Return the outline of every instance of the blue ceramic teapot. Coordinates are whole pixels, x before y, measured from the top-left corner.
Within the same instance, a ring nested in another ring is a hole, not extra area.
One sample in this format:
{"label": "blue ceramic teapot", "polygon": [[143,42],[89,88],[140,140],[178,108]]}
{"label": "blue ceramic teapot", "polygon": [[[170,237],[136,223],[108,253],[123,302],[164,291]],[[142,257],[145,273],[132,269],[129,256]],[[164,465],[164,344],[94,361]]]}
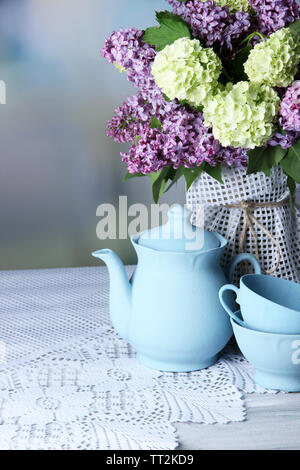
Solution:
{"label": "blue ceramic teapot", "polygon": [[[229,264],[226,277],[220,266],[220,258],[228,242],[220,234],[193,227],[190,222],[190,212],[177,204],[171,208],[168,214],[169,220],[166,224],[130,238],[138,256],[138,265],[131,280],[129,281],[123,264],[118,256],[112,251],[107,249],[95,252],[92,255],[101,259],[107,264],[110,274],[110,312],[113,325],[119,334],[136,349],[139,361],[145,365],[158,370],[179,372],[198,370],[209,366],[216,362],[219,353],[224,347],[232,335],[232,328],[228,317],[220,303],[218,295],[219,289],[230,280],[235,267],[241,261],[246,259],[252,263],[256,273],[260,273],[260,267],[255,257],[249,254],[238,254]],[[227,301],[233,303],[233,297]]]}

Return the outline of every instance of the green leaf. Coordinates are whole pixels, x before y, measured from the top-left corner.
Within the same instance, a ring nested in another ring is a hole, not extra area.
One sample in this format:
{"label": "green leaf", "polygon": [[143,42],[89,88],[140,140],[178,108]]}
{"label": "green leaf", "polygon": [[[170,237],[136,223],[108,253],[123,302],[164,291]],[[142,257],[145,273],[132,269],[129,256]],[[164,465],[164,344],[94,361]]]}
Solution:
{"label": "green leaf", "polygon": [[210,175],[212,177],[222,184],[224,184],[223,180],[222,179],[222,165],[220,164],[214,167],[210,166],[207,162],[205,165],[204,171]]}
{"label": "green leaf", "polygon": [[287,150],[278,145],[273,147],[262,147],[251,150],[248,151],[248,164],[247,175],[261,171],[263,171],[269,177],[271,168],[281,162],[285,156],[287,152]]}
{"label": "green leaf", "polygon": [[127,172],[122,181],[124,182],[128,180],[133,178],[138,177],[146,176],[145,174],[141,173],[132,174],[128,172]]}
{"label": "green leaf", "polygon": [[160,130],[161,132],[162,128],[162,124],[158,119],[153,116],[151,116],[151,120],[150,127],[151,129],[155,129],[155,128]]}
{"label": "green leaf", "polygon": [[174,170],[174,173],[171,178],[169,176],[169,179],[171,179],[171,183],[169,185],[164,191],[164,193],[165,193],[171,189],[183,175],[182,170],[183,169],[179,168],[180,169]]}
{"label": "green leaf", "polygon": [[297,20],[295,21],[288,26],[289,29],[294,32],[300,34],[300,20]]}
{"label": "green leaf", "polygon": [[205,162],[198,167],[193,168],[189,168],[181,167],[181,170],[186,182],[186,190],[188,190],[191,186],[192,184],[198,177],[204,169],[205,166]]}
{"label": "green leaf", "polygon": [[264,155],[266,169],[262,170],[268,175],[266,176],[270,176],[270,171],[273,166],[275,166],[280,163],[281,160],[285,157],[287,153],[287,149],[283,149],[280,145],[276,145],[278,146],[272,147],[270,146],[266,148]]}
{"label": "green leaf", "polygon": [[134,143],[136,147],[138,143],[138,142],[142,137],[139,135],[136,137],[135,136]]}
{"label": "green leaf", "polygon": [[300,139],[298,139],[290,148],[290,152],[294,154],[300,162]]}
{"label": "green leaf", "polygon": [[153,198],[154,202],[157,203],[161,197],[164,191],[167,182],[169,178],[169,175],[172,170],[172,167],[168,167],[162,169],[155,173],[150,173],[150,178],[152,186],[152,190]]}
{"label": "green leaf", "polygon": [[162,93],[164,99],[168,102],[172,102],[173,101],[169,98],[168,97],[166,94]]}
{"label": "green leaf", "polygon": [[197,106],[193,105],[187,100],[178,100],[179,104],[182,106],[188,106],[188,107],[198,111],[203,111],[203,106]]}
{"label": "green leaf", "polygon": [[266,40],[267,38],[268,37],[258,31],[253,31],[255,32],[250,33],[247,37],[242,40],[239,45],[241,46],[242,45],[246,43],[249,45],[251,40],[256,36],[260,37],[262,40]]}
{"label": "green leaf", "polygon": [[171,44],[180,38],[185,37],[191,38],[191,34],[188,26],[183,19],[179,16],[167,11],[157,12],[156,17],[160,25],[159,27],[153,27],[146,29],[142,39],[147,43],[155,47],[157,51],[164,49],[167,45]]}
{"label": "green leaf", "polygon": [[226,62],[226,67],[229,69],[232,76],[241,80],[245,77],[244,64],[247,60],[252,47],[250,44],[248,44],[238,52],[235,56],[234,60]]}
{"label": "green leaf", "polygon": [[261,171],[263,166],[263,157],[265,149],[264,147],[259,147],[248,151],[248,162],[247,175],[257,172]]}
{"label": "green leaf", "polygon": [[288,175],[287,183],[290,193],[289,200],[290,204],[290,208],[292,212],[295,212],[294,205],[294,195],[296,188],[296,183],[294,179],[289,176]]}
{"label": "green leaf", "polygon": [[300,183],[300,139],[292,146],[291,146],[287,154],[280,164],[286,174],[298,183]]}

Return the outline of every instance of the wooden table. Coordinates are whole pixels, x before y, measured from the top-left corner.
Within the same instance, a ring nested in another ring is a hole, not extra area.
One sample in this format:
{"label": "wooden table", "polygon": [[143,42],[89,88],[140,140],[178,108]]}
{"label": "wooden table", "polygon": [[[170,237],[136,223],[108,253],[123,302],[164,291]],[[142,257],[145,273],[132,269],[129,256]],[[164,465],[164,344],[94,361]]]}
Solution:
{"label": "wooden table", "polygon": [[292,394],[260,395],[256,394],[246,395],[247,420],[243,422],[233,423],[226,425],[205,425],[190,423],[178,423],[177,428],[179,434],[181,445],[178,449],[195,450],[293,450],[300,450],[300,393]]}

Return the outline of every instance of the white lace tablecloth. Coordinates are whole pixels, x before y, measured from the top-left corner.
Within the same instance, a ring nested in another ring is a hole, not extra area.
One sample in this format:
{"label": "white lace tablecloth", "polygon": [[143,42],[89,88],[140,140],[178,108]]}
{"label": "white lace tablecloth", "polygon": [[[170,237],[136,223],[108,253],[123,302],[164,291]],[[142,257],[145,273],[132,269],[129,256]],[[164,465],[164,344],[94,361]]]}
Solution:
{"label": "white lace tablecloth", "polygon": [[225,351],[216,365],[201,371],[190,373],[163,373],[141,366],[135,358],[135,353],[128,344],[119,338],[112,328],[108,311],[109,277],[106,267],[0,272],[0,376],[0,449],[144,449],[175,449],[178,444],[174,422],[194,422],[206,424],[221,423],[226,424],[233,421],[244,421],[246,414],[242,393],[267,392],[253,382],[253,369],[242,356],[229,348]]}

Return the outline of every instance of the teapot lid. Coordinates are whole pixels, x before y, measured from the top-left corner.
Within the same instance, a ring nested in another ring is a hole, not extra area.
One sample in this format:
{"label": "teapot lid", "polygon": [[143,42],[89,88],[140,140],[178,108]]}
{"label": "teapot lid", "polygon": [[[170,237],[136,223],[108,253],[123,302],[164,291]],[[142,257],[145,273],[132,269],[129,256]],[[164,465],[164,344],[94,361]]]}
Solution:
{"label": "teapot lid", "polygon": [[154,249],[159,251],[180,252],[205,251],[219,247],[221,244],[220,239],[212,232],[207,231],[200,227],[193,226],[190,221],[191,216],[191,212],[184,207],[178,204],[174,204],[168,211],[168,220],[166,224],[146,231],[141,234],[137,241],[139,245]]}

